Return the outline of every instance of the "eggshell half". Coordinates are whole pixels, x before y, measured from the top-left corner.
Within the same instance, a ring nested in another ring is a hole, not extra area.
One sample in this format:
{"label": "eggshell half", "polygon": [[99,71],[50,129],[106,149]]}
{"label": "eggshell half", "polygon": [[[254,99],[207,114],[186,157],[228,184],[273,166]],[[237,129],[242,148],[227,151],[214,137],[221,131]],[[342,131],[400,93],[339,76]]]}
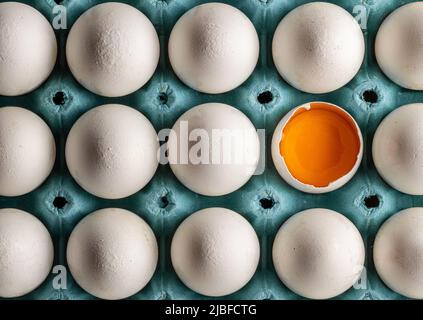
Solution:
{"label": "eggshell half", "polygon": [[288,184],[297,189],[304,192],[316,194],[330,192],[340,188],[348,182],[356,173],[360,165],[363,155],[363,138],[359,126],[350,114],[343,109],[336,105],[324,102],[315,102],[318,103],[323,103],[340,111],[348,117],[354,125],[357,131],[357,135],[360,145],[359,152],[357,155],[357,159],[352,169],[347,174],[332,182],[327,187],[318,187],[308,184],[303,183],[297,179],[290,173],[280,152],[279,144],[283,137],[283,130],[286,125],[299,109],[303,108],[307,110],[311,110],[313,102],[299,106],[293,109],[282,118],[275,130],[272,138],[271,149],[273,162],[279,174]]}

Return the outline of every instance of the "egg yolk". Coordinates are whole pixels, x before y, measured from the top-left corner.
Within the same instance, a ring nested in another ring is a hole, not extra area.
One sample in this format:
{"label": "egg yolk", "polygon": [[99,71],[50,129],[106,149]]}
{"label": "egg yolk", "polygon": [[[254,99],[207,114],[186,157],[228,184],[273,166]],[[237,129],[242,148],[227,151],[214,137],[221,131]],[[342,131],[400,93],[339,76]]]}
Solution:
{"label": "egg yolk", "polygon": [[302,108],[295,112],[293,116],[289,119],[282,131],[282,138],[279,145],[280,152],[291,175],[300,182],[318,187],[325,187],[342,177],[352,170],[356,162],[360,149],[360,138],[356,127],[350,116],[345,112],[329,104],[323,103],[311,103],[309,110]]}

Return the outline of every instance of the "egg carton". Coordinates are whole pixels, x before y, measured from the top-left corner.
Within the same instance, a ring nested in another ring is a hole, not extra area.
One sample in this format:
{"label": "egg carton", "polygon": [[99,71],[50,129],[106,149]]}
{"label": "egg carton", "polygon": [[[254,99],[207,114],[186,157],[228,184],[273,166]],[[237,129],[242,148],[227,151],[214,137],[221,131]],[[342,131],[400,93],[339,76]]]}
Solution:
{"label": "egg carton", "polygon": [[[401,209],[423,205],[423,197],[406,195],[389,187],[376,172],[371,156],[371,143],[376,127],[387,114],[399,106],[423,101],[423,92],[407,90],[398,86],[384,76],[377,64],[374,53],[374,44],[376,33],[383,19],[395,9],[411,1],[385,0],[351,0],[329,1],[344,8],[353,15],[362,15],[362,26],[366,44],[366,56],[359,73],[349,84],[332,93],[316,95],[300,92],[283,81],[273,63],[271,52],[272,37],[279,21],[291,10],[310,1],[298,0],[264,0],[220,1],[237,7],[247,15],[256,27],[260,41],[260,58],[254,73],[244,84],[228,93],[213,95],[199,93],[184,85],[173,72],[168,59],[167,46],[169,35],[178,18],[190,8],[208,1],[196,0],[155,0],[123,1],[142,11],[154,24],[160,39],[161,51],[159,66],[151,80],[140,90],[122,98],[107,98],[95,95],[79,85],[72,76],[66,63],[65,46],[69,29],[78,17],[89,8],[105,1],[89,0],[68,0],[60,1],[46,0],[22,1],[36,8],[52,22],[55,16],[53,9],[58,2],[66,8],[68,29],[55,30],[59,47],[58,59],[52,75],[40,88],[24,96],[12,97],[0,97],[0,106],[10,105],[24,107],[40,115],[50,127],[56,139],[57,157],[53,172],[41,187],[26,195],[12,198],[0,197],[0,208],[18,208],[34,214],[46,225],[53,238],[55,250],[54,265],[66,265],[66,246],[68,237],[77,223],[88,214],[101,208],[116,207],[127,209],[141,216],[153,229],[159,243],[159,262],[154,276],[145,288],[129,299],[211,299],[195,293],[182,284],[172,267],[170,259],[170,243],[177,226],[188,216],[198,210],[209,207],[225,207],[240,213],[250,221],[259,236],[261,248],[261,259],[256,273],[249,283],[240,290],[223,298],[228,299],[304,299],[285,287],[276,275],[271,256],[273,240],[281,224],[295,213],[310,208],[328,208],[342,213],[354,223],[362,234],[366,248],[366,274],[359,289],[352,288],[335,299],[403,299],[403,297],[387,288],[376,273],[372,259],[372,250],[375,234],[382,223]],[[266,130],[266,166],[263,174],[255,176],[241,189],[228,195],[216,197],[207,197],[193,193],[176,180],[168,165],[161,165],[153,179],[143,190],[127,198],[116,200],[100,199],[84,191],[71,177],[65,163],[64,148],[66,137],[73,124],[82,114],[96,106],[109,103],[119,103],[133,107],[148,117],[157,131],[163,128],[171,128],[179,116],[192,107],[207,102],[222,102],[236,107],[248,116],[257,128]],[[362,131],[364,142],[364,155],[362,163],[355,177],[342,188],[326,194],[305,194],[287,185],[277,173],[270,156],[270,140],[277,123],[290,109],[310,101],[326,101],[343,107],[356,119]],[[68,271],[66,289],[53,289],[52,282],[55,274],[51,274],[42,286],[20,299],[95,299],[77,285]]]}

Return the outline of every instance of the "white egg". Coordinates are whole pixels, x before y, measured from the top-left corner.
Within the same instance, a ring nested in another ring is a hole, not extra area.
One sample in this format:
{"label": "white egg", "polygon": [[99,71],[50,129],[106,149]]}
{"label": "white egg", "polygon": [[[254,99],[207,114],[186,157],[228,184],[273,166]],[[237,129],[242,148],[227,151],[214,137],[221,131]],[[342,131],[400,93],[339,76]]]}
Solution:
{"label": "white egg", "polygon": [[57,58],[57,44],[54,32],[50,24],[47,20],[40,12],[29,6],[21,3],[13,2],[0,3],[0,95],[11,96],[15,96],[25,94],[39,87],[49,76],[53,69]]}
{"label": "white egg", "polygon": [[6,208],[8,209],[0,209],[0,297],[5,298],[12,298],[22,296],[32,291],[42,284],[49,274],[53,264],[54,254],[54,250],[52,240],[48,231],[44,225],[35,217],[27,212],[16,209]]}
{"label": "white egg", "polygon": [[385,284],[393,290],[409,298],[423,299],[423,208],[411,208],[401,211],[393,216],[384,223],[377,233],[373,250],[373,258],[377,272]]}
{"label": "white egg", "polygon": [[280,74],[289,84],[302,91],[310,93],[326,93],[339,89],[352,80],[359,70],[364,59],[365,47],[363,34],[357,21],[345,10],[337,5],[321,2],[313,2],[298,7],[285,16],[279,24],[274,35],[272,47],[273,51],[273,60]]}
{"label": "white egg", "polygon": [[260,155],[260,142],[254,126],[248,118],[240,111],[228,105],[219,103],[207,103],[194,107],[186,112],[178,119],[173,128],[167,144],[169,152],[168,156],[171,168],[178,180],[191,190],[202,195],[213,196],[224,195],[235,191],[244,185],[256,171]]}
{"label": "white egg", "polygon": [[230,91],[243,83],[253,72],[259,56],[259,39],[254,26],[245,14],[236,8],[222,3],[206,3],[195,7],[184,14],[176,23],[171,33],[168,48],[170,62],[176,74],[185,84],[198,91],[214,94]]}
{"label": "white egg", "polygon": [[72,275],[76,281],[85,291],[99,298],[113,300],[126,298],[135,294],[145,287],[152,277],[155,271],[158,259],[158,248],[155,236],[148,224],[138,216],[128,210],[113,208],[108,208],[93,212],[80,221],[71,234],[67,246],[67,262]]}
{"label": "white egg", "polygon": [[209,296],[222,296],[230,294],[240,289],[249,282],[256,270],[260,255],[260,248],[257,236],[253,228],[248,221],[239,214],[231,210],[222,208],[209,208],[196,212],[185,219],[176,231],[171,244],[171,257],[174,268],[178,276],[185,285],[198,293]]}
{"label": "white egg", "polygon": [[379,65],[384,73],[394,82],[403,87],[414,90],[423,90],[423,62],[422,58],[423,54],[423,3],[420,1],[405,5],[396,10],[385,19],[380,28],[377,34],[375,46],[376,57]]}
{"label": "white egg", "polygon": [[[283,117],[275,129],[272,140],[271,147],[273,162],[280,176],[291,186],[301,191],[309,193],[325,193],[338,189],[347,183],[356,173],[360,165],[363,155],[363,140],[360,129],[353,117],[343,109],[335,105],[324,102],[312,102],[294,108]],[[281,143],[289,143],[290,149],[282,155],[281,148]]]}
{"label": "white egg", "polygon": [[54,165],[56,153],[55,141],[53,135],[48,126],[39,116],[32,112],[19,107],[0,107],[0,196],[19,196],[31,192],[43,183],[50,173]]}
{"label": "white egg", "polygon": [[127,197],[139,191],[151,180],[158,166],[158,155],[159,144],[155,130],[150,122],[143,114],[132,108],[122,105],[110,104],[94,108],[82,115],[74,124],[68,136],[66,144],[66,162],[72,176],[83,189],[101,198],[114,199]]}
{"label": "white egg", "polygon": [[387,183],[394,188],[404,193],[415,195],[423,195],[423,129],[422,125],[423,119],[423,104],[409,104],[396,109],[387,116],[381,123],[377,129],[373,139],[372,153],[375,166],[378,172]]}
{"label": "white egg", "polygon": [[327,299],[337,296],[350,288],[359,278],[363,269],[365,257],[365,249],[360,233],[351,221],[344,216],[334,211],[325,209],[310,209],[298,213],[291,217],[282,225],[277,234],[273,246],[273,262],[278,275],[282,282],[290,289],[301,296],[313,299]]}
{"label": "white egg", "polygon": [[153,25],[145,15],[135,8],[126,4],[112,2],[96,5],[82,14],[74,24],[69,34],[66,46],[66,55],[71,72],[79,83],[87,89],[99,95],[110,97],[124,96],[141,88],[152,76],[158,64],[160,52],[159,40]]}

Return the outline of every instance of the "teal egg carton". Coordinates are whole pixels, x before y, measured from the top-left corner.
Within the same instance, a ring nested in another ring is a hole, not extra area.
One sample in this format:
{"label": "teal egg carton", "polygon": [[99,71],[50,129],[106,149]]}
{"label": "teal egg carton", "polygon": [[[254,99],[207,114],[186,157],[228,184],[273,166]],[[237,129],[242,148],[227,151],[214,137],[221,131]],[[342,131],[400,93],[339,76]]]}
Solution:
{"label": "teal egg carton", "polygon": [[[16,197],[0,197],[0,208],[18,208],[32,213],[45,223],[53,238],[55,250],[54,265],[66,265],[66,244],[72,229],[86,215],[101,208],[118,207],[132,211],[148,222],[154,231],[159,245],[159,262],[154,276],[145,288],[129,299],[212,299],[193,292],[178,279],[170,260],[170,243],[175,230],[184,219],[195,211],[209,207],[224,207],[239,212],[251,222],[260,239],[261,257],[257,271],[249,283],[236,293],[223,297],[227,299],[303,299],[284,286],[277,276],[272,262],[271,251],[274,237],[282,223],[294,214],[302,210],[319,207],[338,211],[352,220],[362,234],[366,247],[366,277],[361,289],[352,288],[334,299],[405,299],[384,285],[376,273],[372,259],[372,248],[376,232],[384,221],[401,209],[423,205],[423,197],[406,195],[389,187],[376,172],[371,155],[372,138],[379,123],[389,112],[402,105],[423,101],[423,92],[407,90],[390,81],[381,71],[375,59],[374,44],[376,33],[384,18],[395,9],[411,1],[385,0],[350,0],[328,1],[341,6],[354,15],[359,11],[367,13],[367,26],[363,29],[366,45],[365,60],[357,76],[344,87],[332,93],[316,95],[300,92],[283,81],[273,63],[271,49],[273,34],[280,20],[291,10],[310,1],[298,0],[263,0],[219,1],[235,6],[246,14],[256,27],[260,41],[260,56],[255,71],[245,83],[228,93],[212,95],[197,92],[183,84],[175,75],[169,63],[167,45],[170,32],[180,16],[192,7],[210,1],[186,0],[154,0],[120,1],[138,8],[152,21],[160,38],[161,52],[159,65],[152,79],[141,89],[125,97],[107,98],[95,95],[78,84],[71,74],[66,62],[65,51],[66,39],[72,24],[86,9],[106,1],[88,0],[63,0],[58,2],[66,8],[68,29],[55,31],[59,47],[58,59],[52,75],[40,88],[26,95],[17,97],[0,97],[0,106],[20,106],[35,112],[47,122],[55,137],[57,148],[57,159],[52,173],[42,186],[27,195]],[[241,189],[228,195],[217,197],[207,197],[193,193],[176,180],[168,165],[160,165],[152,181],[141,191],[127,198],[116,200],[100,199],[84,191],[71,177],[65,163],[64,148],[67,135],[74,122],[85,112],[101,104],[118,103],[135,108],[148,117],[157,131],[163,128],[171,128],[177,118],[190,108],[206,102],[221,102],[234,106],[246,114],[258,129],[266,129],[265,173],[255,176]],[[278,174],[271,160],[270,149],[271,136],[279,120],[292,108],[311,101],[326,101],[343,107],[356,119],[362,131],[364,142],[364,155],[361,166],[352,180],[339,190],[320,195],[303,193],[287,185]],[[52,283],[55,274],[51,274],[41,286],[21,299],[96,299],[79,287],[68,272],[67,289],[54,290]],[[52,0],[22,1],[36,8],[52,22],[54,18],[53,7],[58,4]]]}

